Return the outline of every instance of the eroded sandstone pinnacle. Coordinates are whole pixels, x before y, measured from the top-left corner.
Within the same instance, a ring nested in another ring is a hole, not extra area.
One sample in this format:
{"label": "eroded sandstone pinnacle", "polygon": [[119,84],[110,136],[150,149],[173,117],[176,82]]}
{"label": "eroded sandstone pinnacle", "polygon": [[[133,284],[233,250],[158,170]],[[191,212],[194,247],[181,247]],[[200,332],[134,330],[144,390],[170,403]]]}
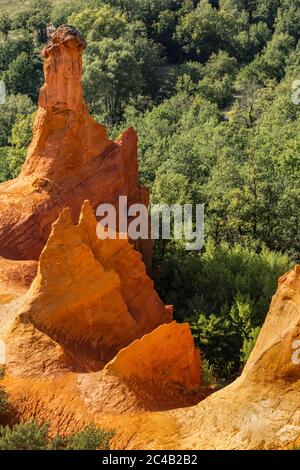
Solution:
{"label": "eroded sandstone pinnacle", "polygon": [[[17,179],[0,184],[0,256],[15,259],[33,259],[37,260],[49,236],[52,224],[65,207],[70,207],[72,219],[77,222],[83,201],[88,199],[94,209],[102,203],[111,203],[117,205],[119,195],[128,196],[128,204],[141,203],[147,206],[149,201],[148,190],[140,185],[138,179],[137,137],[132,127],[124,132],[115,143],[110,140],[104,127],[96,123],[90,115],[83,97],[82,86],[82,52],[86,42],[77,30],[70,26],[64,25],[57,29],[52,38],[44,49],[44,70],[45,82],[40,91],[37,114],[35,120],[32,140],[25,163]],[[151,240],[142,240],[135,243],[148,267],[151,263]]]}
{"label": "eroded sandstone pinnacle", "polygon": [[55,48],[59,47],[63,44],[66,45],[66,43],[74,43],[80,48],[86,48],[86,42],[79,31],[75,27],[65,24],[57,28],[55,32],[51,38],[46,45],[42,52],[43,57],[45,58],[55,50]]}

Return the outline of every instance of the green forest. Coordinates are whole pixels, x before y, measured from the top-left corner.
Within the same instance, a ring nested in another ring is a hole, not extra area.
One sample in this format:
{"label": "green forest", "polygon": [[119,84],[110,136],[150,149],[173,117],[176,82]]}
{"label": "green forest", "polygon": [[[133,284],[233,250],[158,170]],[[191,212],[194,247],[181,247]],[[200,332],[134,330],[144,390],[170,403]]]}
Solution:
{"label": "green forest", "polygon": [[201,349],[203,366],[208,381],[224,384],[240,373],[250,353],[277,287],[278,277],[300,260],[300,104],[300,44],[300,0],[104,0],[57,2],[45,0],[33,0],[18,9],[14,1],[0,11],[0,79],[6,83],[7,99],[0,107],[0,182],[13,178],[19,173],[30,142],[39,89],[43,81],[41,50],[47,38],[47,27],[66,23],[78,28],[87,41],[83,63],[83,82],[85,98],[96,121],[106,125],[113,139],[129,126],[133,126],[139,135],[139,163],[141,183],[150,188],[152,203],[182,203],[205,204],[205,246],[200,252],[187,252],[182,241],[157,241],[154,248],[153,275],[157,289],[163,301],[174,305],[176,320],[190,322],[197,346]]}

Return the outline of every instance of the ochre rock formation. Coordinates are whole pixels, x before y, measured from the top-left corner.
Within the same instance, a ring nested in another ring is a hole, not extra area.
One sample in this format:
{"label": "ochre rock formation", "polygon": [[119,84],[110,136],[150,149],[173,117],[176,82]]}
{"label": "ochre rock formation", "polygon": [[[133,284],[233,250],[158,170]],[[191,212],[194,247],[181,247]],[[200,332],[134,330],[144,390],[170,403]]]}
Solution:
{"label": "ochre rock formation", "polygon": [[[204,394],[187,395],[194,366],[187,366],[196,353],[187,345],[182,355],[188,353],[185,359],[180,360],[174,347],[170,349],[174,356],[169,355],[170,363],[165,362],[167,356],[163,348],[153,347],[157,339],[177,329],[176,337],[182,333],[183,339],[177,346],[192,344],[187,334],[187,327],[171,323],[160,327],[122,350],[101,371],[77,374],[65,372],[60,376],[42,379],[40,374],[29,378],[7,376],[3,383],[20,413],[27,418],[37,417],[54,420],[55,426],[61,425],[63,429],[75,429],[92,420],[104,427],[117,429],[117,433],[112,442],[113,448],[126,449],[271,449],[292,448],[300,445],[300,395],[299,390],[300,368],[300,266],[296,266],[293,270],[281,278],[269,312],[254,349],[240,378],[230,385],[206,398]],[[185,398],[180,402],[177,391],[182,388],[177,381],[177,373],[179,369],[192,372],[184,386]],[[170,366],[166,377],[170,376],[172,384],[165,382],[165,387],[159,384]],[[194,400],[203,400],[195,406],[186,407]],[[161,368],[156,369],[159,354],[162,359]],[[58,356],[57,363],[61,362],[61,370],[67,367]],[[156,379],[152,380],[153,365]],[[174,404],[185,408],[174,409]],[[47,400],[47,396],[53,397],[53,402]],[[167,400],[170,395],[173,406]],[[170,411],[158,411],[168,407]],[[170,344],[177,339],[169,339]]]}
{"label": "ochre rock formation", "polygon": [[162,410],[182,406],[187,406],[198,402],[205,392],[204,388],[200,391],[200,358],[199,351],[195,350],[192,336],[188,324],[173,323],[162,325],[118,352],[114,359],[106,365],[102,371],[94,373],[80,375],[77,382],[89,410],[93,412],[97,420],[103,414],[117,415],[126,414],[134,414],[149,410]]}
{"label": "ochre rock formation", "polygon": [[145,266],[139,253],[128,242],[127,238],[106,239],[98,238],[96,232],[104,234],[105,231],[100,223],[97,224],[92,208],[86,200],[83,206],[79,221],[78,228],[81,238],[91,249],[97,261],[107,270],[113,269],[118,275],[121,283],[121,293],[130,314],[135,321],[140,331],[144,333],[151,331],[159,325],[171,321],[173,314],[173,306],[164,306],[155,290],[153,281],[147,276]]}
{"label": "ochre rock formation", "polygon": [[86,356],[104,363],[113,357],[117,351],[139,336],[138,328],[134,320],[130,315],[120,292],[120,281],[115,272],[105,270],[95,259],[89,247],[82,243],[81,239],[72,223],[69,211],[65,210],[54,225],[53,230],[41,255],[38,272],[21,306],[22,318],[27,319],[41,331],[45,332],[67,350],[77,355],[83,362]]}
{"label": "ochre rock formation", "polygon": [[[300,445],[300,265],[281,278],[269,312],[254,349],[241,376],[234,383],[212,394],[201,382],[199,351],[195,350],[193,339],[188,325],[172,322],[172,309],[161,302],[146,271],[141,255],[125,238],[105,239],[105,230],[97,223],[93,211],[102,202],[117,204],[118,195],[127,195],[129,202],[148,202],[148,193],[138,185],[137,154],[137,137],[131,128],[116,143],[109,140],[103,127],[96,124],[89,115],[82,97],[81,80],[81,55],[85,42],[73,27],[60,27],[44,50],[46,82],[41,92],[33,139],[26,161],[19,178],[0,185],[0,363],[5,365],[5,376],[1,384],[8,394],[16,418],[51,422],[53,432],[71,433],[92,422],[117,432],[110,445],[117,449],[277,449]],[[150,265],[151,245],[147,241],[136,246]]]}
{"label": "ochre rock formation", "polygon": [[179,324],[173,322],[170,324],[165,324],[158,327],[154,331],[134,342],[126,348],[122,349],[108,365],[107,368],[116,375],[122,379],[127,380],[138,378],[142,380],[154,381],[177,384],[189,390],[197,389],[199,387],[200,361],[199,351],[195,350],[194,343],[188,324]]}
{"label": "ochre rock formation", "polygon": [[282,276],[279,280],[279,287],[270,307],[270,311],[262,328],[256,344],[255,348],[250,356],[244,371],[243,375],[249,379],[256,381],[268,383],[272,383],[276,381],[283,381],[292,384],[296,383],[300,378],[300,355],[295,354],[295,351],[300,349],[300,332],[300,265],[296,265],[292,271]]}
{"label": "ochre rock formation", "polygon": [[[117,356],[100,371],[79,373],[71,371],[69,358],[63,354],[62,349],[45,335],[39,333],[36,329],[23,324],[23,330],[17,336],[15,325],[10,333],[11,341],[6,341],[7,351],[7,367],[5,377],[1,384],[5,387],[14,408],[24,420],[36,419],[43,422],[47,421],[51,423],[53,431],[72,432],[80,429],[92,421],[108,427],[122,417],[147,416],[147,411],[155,411],[191,405],[196,403],[207,395],[207,390],[199,387],[200,383],[199,352],[195,351],[191,334],[187,324],[179,325],[174,322],[161,326],[120,351]],[[168,354],[161,358],[161,339],[168,341],[169,346],[177,341],[179,347],[169,349]],[[27,347],[27,338],[28,334],[28,351],[32,351],[32,357],[22,354],[21,348]],[[17,351],[25,365],[20,361],[11,361],[11,353],[16,354]],[[18,351],[12,348],[12,342],[20,344]],[[141,360],[143,367],[138,366]],[[44,351],[43,358],[40,351]],[[32,344],[37,344],[33,349]]]}
{"label": "ochre rock formation", "polygon": [[[79,429],[85,423],[98,420],[101,415],[135,414],[147,411],[163,410],[197,403],[208,392],[200,387],[200,357],[193,340],[188,324],[166,323],[171,320],[172,309],[163,305],[153,288],[153,283],[147,275],[141,257],[127,240],[98,240],[96,236],[96,220],[90,205],[86,202],[83,207],[78,225],[74,225],[68,209],[63,210],[53,227],[48,241],[41,255],[36,276],[27,292],[22,292],[3,306],[0,318],[0,340],[4,353],[2,361],[5,365],[5,378],[3,383],[18,414],[24,419],[50,420],[54,430],[69,432]],[[153,300],[140,309],[133,294],[140,291]],[[124,282],[126,266],[128,280]],[[79,410],[82,418],[77,417]]]}
{"label": "ochre rock formation", "polygon": [[234,383],[211,395],[196,406],[152,415],[143,415],[132,418],[125,417],[118,420],[108,420],[111,426],[118,425],[119,433],[114,441],[115,448],[125,448],[130,441],[130,448],[169,448],[192,449],[274,449],[299,447],[300,442],[300,265],[279,279],[278,291],[274,296],[267,317],[251,355],[241,376]]}
{"label": "ochre rock formation", "polygon": [[[37,260],[49,236],[52,224],[57,218],[62,209],[70,207],[73,220],[77,220],[84,200],[88,199],[94,208],[103,203],[110,203],[118,207],[118,199],[120,195],[128,197],[128,204],[139,203],[148,205],[148,191],[138,184],[137,137],[132,128],[123,133],[115,143],[107,137],[105,128],[94,121],[89,114],[83,98],[81,81],[82,73],[82,53],[85,43],[78,31],[68,26],[61,26],[43,50],[45,83],[41,90],[37,115],[35,120],[32,143],[29,148],[27,158],[20,175],[14,180],[0,184],[0,256],[13,259],[26,260],[33,259]],[[136,245],[143,255],[145,263],[149,268],[151,261],[151,240],[139,240]]]}
{"label": "ochre rock formation", "polygon": [[93,210],[101,203],[112,203],[117,209],[119,195],[127,196],[129,205],[136,203],[148,204],[148,192],[138,184],[137,139],[133,129],[129,129],[114,143],[107,137],[105,128],[95,123],[89,114],[83,99],[81,81],[82,68],[81,57],[85,43],[78,31],[68,26],[61,26],[43,51],[45,62],[45,83],[41,90],[33,137],[25,163],[18,178],[0,185],[1,206],[0,213],[0,363],[5,365],[5,378],[3,382],[18,416],[24,419],[50,420],[54,430],[69,432],[97,419],[103,413],[137,414],[142,411],[167,409],[177,406],[185,406],[198,402],[204,392],[200,388],[200,358],[188,326],[171,323],[173,308],[162,303],[146,270],[142,255],[149,267],[151,260],[151,241],[135,242],[135,249],[125,234],[112,240],[105,237],[105,229],[97,223]]}
{"label": "ochre rock formation", "polygon": [[23,292],[26,292],[34,278],[36,274],[37,268],[37,262],[33,261],[20,261],[5,259],[0,257],[0,309],[2,304],[4,304],[11,300],[16,296]]}
{"label": "ochre rock formation", "polygon": [[[28,368],[28,373],[19,369],[15,375],[7,374],[3,382],[13,404],[24,419],[51,420],[55,429],[71,432],[92,421],[105,428],[114,428],[117,432],[112,441],[112,447],[118,449],[278,449],[292,448],[300,445],[300,395],[299,391],[300,363],[300,266],[296,266],[293,270],[281,278],[269,312],[254,349],[241,376],[232,384],[206,398],[207,391],[199,389],[199,355],[195,352],[188,327],[174,323],[163,325],[124,348],[101,370],[88,372],[70,372],[70,358],[54,343],[47,348],[54,350],[43,358],[52,375],[43,375],[38,360],[43,361],[38,351],[39,340],[31,336],[28,346],[33,355],[26,360],[36,365],[36,370]],[[19,351],[20,356],[30,328],[26,322],[18,340],[14,328],[8,336],[20,342]],[[52,364],[47,362],[49,357],[54,357]],[[45,334],[44,342],[51,341]],[[16,368],[17,360],[10,367]],[[195,406],[188,406],[199,401]]]}
{"label": "ochre rock formation", "polygon": [[[96,234],[96,220],[90,205],[86,202],[82,210],[78,226],[73,225],[69,210],[65,209],[54,224],[48,241],[40,257],[37,274],[28,291],[18,304],[14,315],[22,336],[24,324],[33,325],[63,347],[70,357],[73,357],[72,368],[78,370],[97,370],[114,357],[117,352],[145,333],[172,319],[172,309],[163,305],[154,289],[152,280],[148,276],[140,256],[127,240],[98,240]],[[146,301],[143,305],[143,295]]]}

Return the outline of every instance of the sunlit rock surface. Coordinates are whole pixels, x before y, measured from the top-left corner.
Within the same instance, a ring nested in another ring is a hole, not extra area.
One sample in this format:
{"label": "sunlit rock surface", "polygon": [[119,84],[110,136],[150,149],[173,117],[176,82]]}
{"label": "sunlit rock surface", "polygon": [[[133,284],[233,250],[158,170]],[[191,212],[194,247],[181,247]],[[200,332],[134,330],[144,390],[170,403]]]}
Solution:
{"label": "sunlit rock surface", "polygon": [[[28,151],[27,158],[20,175],[16,179],[0,184],[0,256],[13,259],[37,260],[49,236],[52,224],[57,218],[62,209],[70,207],[73,221],[77,221],[83,201],[88,199],[94,208],[103,203],[110,203],[118,207],[118,199],[120,195],[128,197],[128,204],[139,203],[148,205],[148,191],[138,184],[137,136],[132,128],[124,132],[115,143],[107,137],[106,129],[91,118],[83,98],[81,81],[82,75],[82,53],[86,43],[77,30],[67,25],[59,27],[43,51],[45,83],[41,89],[38,110],[34,125],[33,139]],[[135,244],[143,255],[145,263],[149,268],[151,261],[151,240],[141,240]]]}
{"label": "sunlit rock surface", "polygon": [[269,312],[254,349],[240,378],[230,385],[214,393],[202,384],[200,360],[188,325],[172,322],[172,307],[164,305],[155,291],[152,280],[147,276],[141,253],[149,267],[151,263],[151,243],[146,241],[133,247],[127,239],[101,240],[96,235],[95,207],[102,202],[117,204],[118,195],[128,195],[128,202],[148,202],[148,193],[138,183],[137,152],[137,138],[132,128],[125,132],[116,143],[108,139],[104,128],[95,123],[89,115],[82,97],[81,78],[81,56],[85,41],[73,27],[60,27],[44,50],[45,66],[45,84],[41,91],[33,139],[26,162],[19,177],[0,186],[0,364],[5,366],[5,376],[1,384],[8,394],[15,416],[22,420],[32,419],[51,423],[53,431],[71,433],[92,422],[117,432],[110,445],[117,449],[273,449],[300,446],[300,266],[281,278]]}

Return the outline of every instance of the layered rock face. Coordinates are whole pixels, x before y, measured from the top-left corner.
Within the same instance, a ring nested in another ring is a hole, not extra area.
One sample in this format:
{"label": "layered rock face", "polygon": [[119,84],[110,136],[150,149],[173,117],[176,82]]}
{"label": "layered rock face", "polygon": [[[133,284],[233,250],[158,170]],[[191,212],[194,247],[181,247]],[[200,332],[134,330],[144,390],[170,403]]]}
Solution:
{"label": "layered rock face", "polygon": [[[20,369],[16,376],[7,376],[3,383],[15,406],[24,418],[50,420],[65,431],[77,429],[89,422],[94,421],[100,426],[118,431],[111,444],[116,449],[282,449],[300,446],[300,395],[299,391],[300,371],[300,266],[296,266],[293,270],[281,278],[269,312],[254,349],[242,374],[234,383],[205,398],[205,393],[199,393],[199,357],[195,351],[188,327],[174,323],[163,325],[124,348],[100,371],[85,373],[71,373],[67,356],[57,350],[57,344],[51,344],[52,367],[46,354],[43,358],[45,369],[52,370],[52,377],[43,376],[37,359],[35,373],[27,377]],[[19,354],[24,351],[26,336],[30,334],[30,347],[32,352],[33,339],[27,323],[23,324],[23,329],[20,338]],[[34,356],[41,359],[37,347]],[[9,336],[14,338],[16,326]],[[196,406],[187,406],[200,401]]]}
{"label": "layered rock face", "polygon": [[[71,432],[107,413],[115,416],[120,414],[133,415],[143,411],[163,410],[197,403],[206,392],[200,389],[200,357],[187,324],[181,325],[172,322],[172,306],[164,306],[154,289],[153,282],[148,276],[140,255],[126,239],[98,239],[96,234],[97,224],[92,208],[87,201],[83,205],[77,225],[73,224],[69,208],[64,209],[55,223],[38,263],[29,270],[29,277],[38,271],[27,292],[25,284],[12,298],[3,302],[0,318],[0,344],[2,348],[2,362],[5,366],[5,378],[3,383],[15,408],[24,419],[50,420],[54,430],[62,429],[66,432]],[[26,262],[5,261],[2,272],[9,273],[16,263]],[[19,279],[15,279],[15,284],[21,283]],[[80,417],[75,418],[81,409]]]}
{"label": "layered rock face", "polygon": [[[118,205],[118,196],[128,196],[128,204],[139,203],[148,205],[148,191],[138,184],[137,137],[132,128],[125,131],[115,143],[107,137],[105,128],[94,121],[89,114],[83,98],[81,81],[82,73],[82,53],[85,42],[78,31],[68,26],[61,26],[43,50],[45,83],[41,90],[38,110],[34,126],[33,139],[28,151],[27,159],[20,174],[16,179],[0,185],[0,256],[13,259],[37,260],[50,234],[51,226],[63,208],[70,207],[73,221],[77,220],[84,200],[88,199],[94,208],[103,202]],[[144,240],[136,243],[137,248],[142,252],[147,267],[151,262],[151,240]]]}
{"label": "layered rock face", "polygon": [[39,175],[53,183],[58,183],[72,173],[94,158],[100,156],[112,143],[107,137],[105,128],[95,123],[89,114],[83,98],[81,81],[82,77],[82,53],[85,43],[79,32],[71,27],[63,26],[57,30],[53,37],[43,50],[45,83],[41,89],[39,99],[39,109],[34,128],[34,137],[30,147],[27,160],[22,170],[22,176]]}
{"label": "layered rock face", "polygon": [[[100,261],[100,253],[111,252],[110,244],[119,240],[98,240],[93,237],[94,230],[88,231],[95,224],[89,205],[85,203],[77,226],[72,224],[68,210],[64,210],[54,227],[48,242],[41,256],[37,275],[27,293],[21,293],[2,308],[0,319],[0,342],[5,351],[6,376],[2,382],[13,405],[23,419],[51,420],[54,430],[72,432],[91,422],[117,431],[111,445],[117,449],[270,449],[291,448],[300,444],[300,395],[299,391],[300,371],[300,265],[281,278],[269,312],[254,349],[242,374],[234,383],[207,397],[208,391],[201,387],[199,354],[195,349],[188,325],[179,325],[174,322],[162,324],[143,336],[122,292],[122,278],[113,267],[104,268]],[[115,351],[114,357],[110,360],[102,354],[107,350],[108,338]],[[121,327],[106,322],[105,313],[117,319]],[[115,306],[111,311],[105,299],[108,291]],[[83,250],[86,267],[80,262]],[[124,258],[126,250],[120,250],[120,258]],[[142,275],[137,279],[143,290]],[[122,341],[128,345],[119,350]],[[128,254],[133,249],[125,239],[129,249]],[[113,255],[112,264],[118,265]],[[90,280],[84,285],[83,277]],[[73,255],[68,257],[70,246]]]}
{"label": "layered rock face", "polygon": [[[135,418],[119,422],[120,431],[115,441],[115,447],[122,448],[130,441],[130,448],[142,448],[145,442],[148,448],[215,449],[275,449],[299,447],[300,443],[300,268],[299,265],[280,279],[278,289],[273,298],[270,309],[255,346],[242,374],[235,382],[210,396],[193,407]],[[161,423],[161,432],[155,434],[156,423]]]}
{"label": "layered rock face", "polygon": [[95,258],[106,270],[113,270],[119,275],[121,294],[126,304],[130,314],[136,323],[138,328],[141,333],[146,333],[151,331],[162,323],[166,323],[172,320],[173,314],[173,306],[164,306],[154,288],[153,281],[147,276],[145,266],[139,253],[128,242],[128,238],[123,234],[124,238],[111,238],[104,239],[103,235],[98,239],[100,232],[103,234],[104,230],[101,224],[97,224],[91,205],[86,201],[83,206],[77,229],[83,242],[89,246],[92,251]]}
{"label": "layered rock face", "polygon": [[[71,27],[62,26],[44,50],[46,82],[41,92],[33,139],[26,162],[19,177],[0,186],[1,205],[0,212],[0,364],[5,365],[5,377],[1,382],[17,416],[23,420],[32,419],[51,423],[53,431],[71,433],[92,422],[117,431],[111,445],[118,449],[256,449],[286,448],[300,444],[300,265],[281,278],[269,312],[254,349],[240,378],[227,387],[213,394],[201,383],[200,360],[188,325],[172,322],[172,307],[163,305],[147,273],[140,254],[127,239],[101,239],[97,237],[103,229],[97,225],[93,209],[101,202],[117,203],[118,195],[127,195],[129,202],[147,202],[148,194],[137,182],[136,134],[130,129],[115,144],[107,138],[105,130],[91,119],[82,98],[81,79],[81,54],[85,43],[79,33]],[[150,263],[150,245],[146,243],[138,247]]]}
{"label": "layered rock face", "polygon": [[37,274],[29,290],[18,304],[14,317],[24,323],[29,323],[61,345],[69,357],[73,357],[72,370],[99,370],[122,348],[163,323],[172,321],[172,307],[163,305],[154,289],[153,282],[148,276],[140,254],[136,252],[127,240],[99,240],[96,235],[96,220],[90,205],[86,202],[83,207],[78,226],[73,225],[69,210],[65,208],[54,225],[48,241],[40,257]]}

